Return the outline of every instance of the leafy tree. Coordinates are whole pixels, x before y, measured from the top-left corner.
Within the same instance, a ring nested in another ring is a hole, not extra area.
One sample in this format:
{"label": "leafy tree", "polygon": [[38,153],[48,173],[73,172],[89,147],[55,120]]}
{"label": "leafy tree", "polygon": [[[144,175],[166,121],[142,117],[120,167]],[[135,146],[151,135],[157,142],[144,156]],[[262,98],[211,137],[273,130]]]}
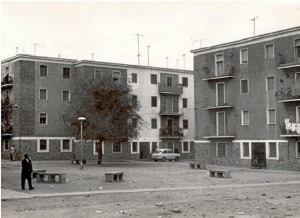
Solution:
{"label": "leafy tree", "polygon": [[1,101],[1,124],[2,128],[1,128],[4,133],[12,133],[12,117],[13,115],[12,106],[10,102],[9,96],[8,95],[2,100]]}
{"label": "leafy tree", "polygon": [[102,164],[102,142],[107,141],[127,142],[129,139],[133,139],[138,137],[140,131],[145,123],[141,116],[138,113],[140,106],[139,102],[134,102],[131,94],[130,93],[130,88],[126,83],[114,82],[111,77],[106,78],[102,78],[98,80],[94,80],[93,78],[87,78],[78,79],[76,83],[76,90],[72,98],[69,112],[71,112],[70,117],[71,126],[76,135],[80,135],[80,121],[78,121],[78,117],[85,117],[86,119],[83,123],[83,138],[85,139],[98,141],[100,145],[98,147],[98,164]]}

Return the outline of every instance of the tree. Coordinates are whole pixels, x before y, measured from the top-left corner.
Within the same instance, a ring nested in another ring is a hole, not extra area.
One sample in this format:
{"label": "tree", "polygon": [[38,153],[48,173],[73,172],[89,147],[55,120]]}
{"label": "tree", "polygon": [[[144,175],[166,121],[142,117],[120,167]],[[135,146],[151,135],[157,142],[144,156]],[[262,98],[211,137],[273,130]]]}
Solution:
{"label": "tree", "polygon": [[12,117],[13,115],[12,106],[10,102],[9,96],[7,95],[4,100],[1,100],[1,124],[3,133],[11,133],[12,135]]}
{"label": "tree", "polygon": [[71,126],[76,135],[79,135],[80,131],[80,121],[78,121],[78,117],[84,117],[87,119],[83,123],[83,138],[99,142],[100,146],[98,146],[98,164],[102,164],[102,142],[107,141],[111,141],[126,142],[130,139],[137,138],[140,130],[145,123],[141,116],[138,113],[140,106],[138,101],[134,102],[131,94],[130,93],[130,88],[127,84],[112,80],[111,76],[106,78],[105,77],[95,81],[93,78],[87,78],[78,79],[76,83],[76,90],[72,98],[71,104],[69,109]]}

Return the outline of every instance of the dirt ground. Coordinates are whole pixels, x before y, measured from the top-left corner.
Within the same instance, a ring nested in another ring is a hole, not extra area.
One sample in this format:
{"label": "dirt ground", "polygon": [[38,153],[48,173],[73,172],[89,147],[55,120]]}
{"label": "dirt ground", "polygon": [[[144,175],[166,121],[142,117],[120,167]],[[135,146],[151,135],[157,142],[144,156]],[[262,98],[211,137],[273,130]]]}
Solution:
{"label": "dirt ground", "polygon": [[[271,217],[300,217],[300,172],[260,170],[233,168],[224,168],[231,170],[231,178],[226,179],[209,177],[208,170],[190,169],[187,162],[162,162],[132,161],[113,163],[105,163],[101,166],[97,166],[95,162],[88,163],[82,171],[78,165],[73,165],[67,161],[33,161],[33,168],[38,169],[45,169],[49,172],[66,172],[67,184],[55,184],[37,183],[33,179],[33,185],[35,189],[31,191],[27,190],[22,191],[20,185],[20,173],[21,169],[20,162],[11,162],[2,160],[1,171],[1,185],[3,189],[8,189],[32,195],[44,193],[65,193],[67,196],[55,197],[36,197],[28,199],[6,199],[1,201],[1,217],[29,217],[33,218],[48,217],[182,217],[245,217]],[[120,171],[124,172],[124,181],[115,183],[105,182],[104,172]],[[75,196],[68,196],[68,193],[81,192],[83,193]],[[208,166],[208,168],[223,168],[214,166]]]}

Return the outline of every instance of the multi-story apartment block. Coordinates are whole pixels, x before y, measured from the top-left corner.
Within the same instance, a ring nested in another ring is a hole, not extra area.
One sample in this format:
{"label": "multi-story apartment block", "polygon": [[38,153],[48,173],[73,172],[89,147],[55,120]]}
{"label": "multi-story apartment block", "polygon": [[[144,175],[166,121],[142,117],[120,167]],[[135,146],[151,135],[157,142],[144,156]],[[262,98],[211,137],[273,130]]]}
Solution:
{"label": "multi-story apartment block", "polygon": [[[1,140],[2,144],[2,154],[8,153],[10,147],[13,143],[21,154],[28,153],[35,159],[69,159],[80,154],[80,144],[78,138],[65,131],[65,126],[69,125],[67,112],[76,88],[76,79],[87,77],[101,78],[102,74],[110,74],[113,80],[119,80],[130,85],[134,101],[138,100],[141,104],[140,114],[147,124],[140,133],[139,138],[126,143],[103,142],[104,160],[137,159],[150,159],[154,148],[171,148],[178,151],[183,159],[194,159],[194,76],[193,71],[173,69],[92,61],[33,56],[21,54],[2,61],[2,85],[2,100],[8,99],[10,106],[1,108],[2,110],[11,111],[11,118],[6,128],[2,122]],[[83,156],[89,160],[97,159],[97,142],[84,141]]]}
{"label": "multi-story apartment block", "polygon": [[269,169],[279,169],[300,170],[300,26],[289,29],[270,33],[210,47],[193,50],[194,56],[194,64],[195,108],[196,129],[195,138],[196,158],[208,164],[245,167],[261,167]]}

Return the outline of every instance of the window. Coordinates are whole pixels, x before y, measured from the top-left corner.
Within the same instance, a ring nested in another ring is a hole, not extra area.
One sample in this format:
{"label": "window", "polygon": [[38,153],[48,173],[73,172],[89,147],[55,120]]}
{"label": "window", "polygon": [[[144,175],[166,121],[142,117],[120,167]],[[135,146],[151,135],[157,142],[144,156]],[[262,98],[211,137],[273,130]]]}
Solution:
{"label": "window", "polygon": [[40,65],[40,77],[47,77],[47,66],[45,65]]}
{"label": "window", "polygon": [[122,148],[121,147],[121,143],[119,142],[113,142],[113,151],[111,152],[116,153],[121,153]]}
{"label": "window", "polygon": [[70,101],[70,92],[68,91],[63,91],[63,101]]}
{"label": "window", "polygon": [[188,78],[186,77],[182,77],[182,86],[184,87],[188,87]]}
{"label": "window", "polygon": [[102,151],[102,154],[104,154],[104,144],[102,143],[103,144],[99,144],[101,143],[97,141],[93,143],[95,144],[93,145],[94,149],[94,155],[98,155],[98,151],[101,145]]}
{"label": "window", "polygon": [[167,77],[166,85],[170,87],[172,86],[172,77]]}
{"label": "window", "polygon": [[226,157],[226,143],[217,143],[216,146],[216,156],[221,157]]}
{"label": "window", "polygon": [[62,125],[70,125],[70,123],[69,116],[66,114],[62,114]]}
{"label": "window", "polygon": [[40,113],[40,124],[47,125],[47,114],[45,113]]}
{"label": "window", "polygon": [[63,139],[61,143],[61,150],[62,152],[71,151],[71,140],[69,139]]}
{"label": "window", "polygon": [[215,72],[216,76],[219,76],[224,74],[224,55],[222,54],[217,54],[215,57],[215,65],[216,69]]}
{"label": "window", "polygon": [[183,129],[188,129],[188,120],[183,120]]}
{"label": "window", "polygon": [[241,64],[248,63],[248,49],[241,49],[240,52],[240,62]]}
{"label": "window", "polygon": [[185,153],[190,153],[190,146],[189,142],[185,141],[182,143],[182,152]]}
{"label": "window", "polygon": [[131,147],[131,153],[138,153],[138,142],[132,142]]}
{"label": "window", "polygon": [[99,69],[95,69],[94,72],[94,79],[100,78],[99,79],[102,77],[102,70]]}
{"label": "window", "polygon": [[269,142],[269,157],[272,158],[277,158],[277,146],[276,142]]}
{"label": "window", "polygon": [[242,111],[241,113],[242,121],[242,125],[249,125],[249,111]]}
{"label": "window", "polygon": [[300,158],[300,141],[296,142],[296,157],[299,158]]}
{"label": "window", "polygon": [[38,139],[38,150],[37,148],[38,152],[49,152],[48,140],[44,139],[40,139],[39,141]]}
{"label": "window", "polygon": [[47,100],[47,90],[45,89],[40,89],[40,100]]}
{"label": "window", "polygon": [[243,142],[242,145],[241,150],[242,154],[241,152],[241,158],[250,158],[250,143],[248,142]]}
{"label": "window", "polygon": [[156,86],[157,82],[157,75],[155,74],[151,74],[151,84],[155,84]]}
{"label": "window", "polygon": [[275,77],[273,76],[269,76],[271,77],[267,77],[266,80],[266,91],[274,91],[275,89]]}
{"label": "window", "polygon": [[247,79],[241,79],[240,82],[240,90],[241,94],[249,94],[249,80]]}
{"label": "window", "polygon": [[153,107],[157,107],[157,97],[156,96],[152,96],[151,99],[151,106]]}
{"label": "window", "polygon": [[151,128],[153,129],[157,129],[157,119],[155,118],[153,119],[151,119]]}
{"label": "window", "polygon": [[116,83],[120,81],[121,73],[122,72],[117,71],[113,71],[112,73],[113,83]]}
{"label": "window", "polygon": [[5,151],[9,151],[9,145],[8,140],[4,140],[4,145],[3,150]]}
{"label": "window", "polygon": [[137,74],[136,73],[132,73],[132,83],[137,83]]}
{"label": "window", "polygon": [[267,112],[267,124],[276,124],[276,109],[268,109]]}
{"label": "window", "polygon": [[64,67],[63,70],[63,78],[68,78],[66,79],[70,78],[70,68],[66,67]]}
{"label": "window", "polygon": [[187,108],[188,100],[187,98],[183,98],[183,108]]}
{"label": "window", "polygon": [[295,42],[295,53],[296,61],[299,61],[300,55],[300,39],[296,39]]}
{"label": "window", "polygon": [[137,96],[136,95],[132,95],[132,104],[135,108],[137,105]]}
{"label": "window", "polygon": [[133,128],[137,128],[137,118],[133,118],[132,120],[132,124]]}
{"label": "window", "polygon": [[265,59],[274,59],[274,44],[267,44],[269,45],[265,45]]}

